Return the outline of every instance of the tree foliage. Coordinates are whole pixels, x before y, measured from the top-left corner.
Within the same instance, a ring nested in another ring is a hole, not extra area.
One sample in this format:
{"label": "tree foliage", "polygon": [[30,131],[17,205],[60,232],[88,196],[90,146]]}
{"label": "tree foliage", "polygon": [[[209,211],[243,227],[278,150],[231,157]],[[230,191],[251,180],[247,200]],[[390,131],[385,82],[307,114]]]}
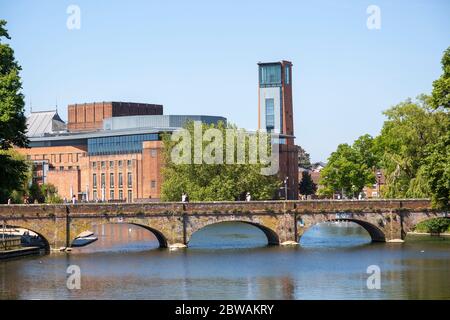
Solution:
{"label": "tree foliage", "polygon": [[384,112],[387,118],[384,124],[380,134],[376,139],[376,143],[377,151],[381,159],[380,163],[384,171],[386,179],[386,185],[383,192],[384,196],[390,198],[423,198],[431,195],[427,177],[427,170],[423,166],[424,160],[429,153],[428,148],[436,143],[445,132],[445,123],[447,120],[446,112],[433,110],[429,104],[430,96],[422,95],[414,102],[409,99],[391,108]]}
{"label": "tree foliage", "polygon": [[19,74],[21,68],[15,59],[13,49],[7,44],[2,43],[2,38],[10,39],[7,30],[3,27],[7,24],[5,20],[0,20],[0,149],[6,150],[14,146],[25,147],[28,142],[26,135],[26,119],[24,113],[24,108],[25,104],[23,95],[21,92],[22,86]]}
{"label": "tree foliage", "polygon": [[441,108],[448,110],[450,110],[450,47],[445,50],[445,51],[441,61],[443,72],[440,78],[434,81],[433,84],[432,97],[431,102],[432,106],[436,109]]}
{"label": "tree foliage", "polygon": [[15,193],[14,201],[21,203],[22,197],[26,190],[29,179],[31,179],[31,166],[26,161],[23,155],[12,149],[8,150],[0,150],[0,203],[4,203]]}
{"label": "tree foliage", "polygon": [[[203,162],[200,164],[194,164],[194,151],[190,156],[190,164],[177,164],[171,159],[172,152],[177,142],[172,141],[169,135],[163,136],[164,152],[164,167],[162,171],[163,179],[163,183],[161,189],[161,196],[163,201],[180,201],[182,192],[187,192],[190,200],[199,201],[222,201],[244,200],[246,192],[250,192],[252,199],[257,200],[273,199],[277,194],[280,184],[276,176],[268,176],[262,175],[260,171],[262,164],[249,164],[248,159],[249,151],[248,146],[245,150],[246,160],[244,164],[222,164],[207,164]],[[220,130],[223,138],[223,150],[225,150],[226,141],[225,126],[222,122],[216,126],[203,124],[202,129],[203,134],[208,128],[214,128]],[[190,134],[191,144],[194,147],[194,127],[192,122],[184,126]],[[211,142],[203,141],[202,147],[203,151]],[[228,129],[238,130],[235,126]],[[224,159],[226,155],[224,151],[223,155]],[[237,152],[235,144],[235,155]]]}
{"label": "tree foliage", "polygon": [[303,195],[313,195],[317,191],[317,187],[315,183],[313,181],[309,172],[305,170],[305,171],[302,172],[302,178],[300,183],[299,184],[299,193]]}
{"label": "tree foliage", "polygon": [[442,218],[435,218],[427,220],[421,222],[416,225],[415,230],[417,232],[438,233],[442,233],[448,231],[450,231],[450,219],[448,218],[444,218],[440,217]]}
{"label": "tree foliage", "polygon": [[321,171],[321,178],[320,183],[324,187],[318,190],[322,194],[330,196],[335,193],[342,193],[347,196],[357,196],[365,186],[371,185],[375,182],[374,167],[378,161],[374,148],[374,143],[373,138],[369,135],[365,135],[358,138],[351,146],[347,144],[340,144],[335,152],[329,157],[327,165]]}
{"label": "tree foliage", "polygon": [[19,74],[21,69],[14,57],[14,52],[10,46],[2,42],[4,38],[10,39],[8,32],[5,28],[6,20],[0,20],[0,150],[2,150],[0,157],[0,202],[5,202],[8,197],[10,197],[13,191],[21,189],[26,178],[28,167],[24,160],[8,150],[14,146],[23,147],[27,146],[28,141],[25,134],[26,130],[26,119],[24,113],[24,98],[21,92],[22,86]]}
{"label": "tree foliage", "polygon": [[309,169],[311,167],[310,154],[306,152],[307,151],[300,146],[297,146],[298,154],[298,166],[300,167]]}

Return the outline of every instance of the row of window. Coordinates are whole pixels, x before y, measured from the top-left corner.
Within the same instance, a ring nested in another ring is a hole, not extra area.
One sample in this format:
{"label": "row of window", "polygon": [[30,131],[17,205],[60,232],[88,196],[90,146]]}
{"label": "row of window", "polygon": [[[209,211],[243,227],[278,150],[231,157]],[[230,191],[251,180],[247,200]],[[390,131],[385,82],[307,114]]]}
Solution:
{"label": "row of window", "polygon": [[[115,193],[115,191],[114,190],[110,190],[109,197],[109,199],[106,199],[106,195],[103,197],[105,198],[104,200],[101,194],[99,195],[96,189],[93,192],[93,199],[94,201],[101,200],[107,201],[108,200],[116,200]],[[132,190],[128,190],[127,193],[127,200],[128,202],[132,202],[133,199]],[[124,200],[124,197],[123,190],[119,190],[118,193],[118,200]]]}
{"label": "row of window", "polygon": [[[132,173],[128,171],[127,176],[127,184],[128,188],[132,188]],[[110,173],[109,177],[110,187],[110,188],[114,188],[115,184],[114,173]],[[118,187],[121,188],[123,187],[123,175],[122,173],[118,173]],[[101,177],[100,186],[105,186],[106,184],[106,178],[105,173],[101,173]],[[93,188],[96,189],[97,187],[97,175],[95,172],[93,175]]]}
{"label": "row of window", "polygon": [[[97,161],[91,162],[91,166],[93,169],[97,169],[98,167],[102,169],[106,169],[106,165],[108,162],[108,166],[111,170],[112,169],[116,166],[116,161],[117,163],[117,167],[122,169],[124,162],[123,160],[114,161],[110,160],[112,161]],[[132,166],[132,160],[127,160],[126,163],[128,168],[131,168]]]}
{"label": "row of window", "polygon": [[81,157],[86,156],[86,153],[66,153],[62,154],[47,154],[37,155],[31,156],[33,155],[27,155],[27,160],[49,160],[50,163],[54,163],[69,162],[74,163],[78,162]]}
{"label": "row of window", "polygon": [[158,141],[160,136],[156,133],[153,134],[143,134],[122,136],[94,138],[88,139],[88,154],[92,155],[125,154],[134,153],[138,153],[142,151],[142,141]]}

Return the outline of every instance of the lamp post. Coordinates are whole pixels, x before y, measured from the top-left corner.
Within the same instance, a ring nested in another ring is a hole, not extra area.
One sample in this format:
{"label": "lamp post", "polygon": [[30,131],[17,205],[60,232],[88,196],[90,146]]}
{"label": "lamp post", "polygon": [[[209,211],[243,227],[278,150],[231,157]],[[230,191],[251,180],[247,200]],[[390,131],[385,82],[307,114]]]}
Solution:
{"label": "lamp post", "polygon": [[376,173],[377,181],[377,197],[380,198],[380,186],[381,178],[382,174],[380,170],[378,169]]}
{"label": "lamp post", "polygon": [[289,177],[286,176],[285,181],[284,179],[285,191],[285,200],[288,200],[288,195],[287,191],[288,189],[288,185],[287,187]]}

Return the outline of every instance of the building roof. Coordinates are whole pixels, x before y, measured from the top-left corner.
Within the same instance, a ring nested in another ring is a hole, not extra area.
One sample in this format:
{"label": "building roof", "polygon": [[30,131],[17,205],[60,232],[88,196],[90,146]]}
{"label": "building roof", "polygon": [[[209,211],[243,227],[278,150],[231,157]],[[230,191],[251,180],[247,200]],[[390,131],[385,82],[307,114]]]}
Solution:
{"label": "building roof", "polygon": [[219,116],[197,115],[143,115],[139,116],[132,116],[112,117],[103,120],[103,130],[117,130],[137,128],[147,128],[170,129],[182,128],[188,121],[200,121],[206,124],[217,124],[220,120],[226,125],[227,119]]}
{"label": "building roof", "polygon": [[57,111],[41,111],[39,112],[32,112],[28,118],[27,116],[27,136],[30,137],[43,136],[46,134],[50,134],[65,130],[66,129],[66,125],[62,119],[58,115]]}

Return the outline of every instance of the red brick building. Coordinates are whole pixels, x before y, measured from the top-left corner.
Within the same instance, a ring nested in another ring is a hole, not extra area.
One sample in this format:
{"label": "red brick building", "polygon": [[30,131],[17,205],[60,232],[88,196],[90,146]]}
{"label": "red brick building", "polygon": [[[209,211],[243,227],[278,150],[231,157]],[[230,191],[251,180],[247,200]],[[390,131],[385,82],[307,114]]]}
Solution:
{"label": "red brick building", "polygon": [[[292,92],[292,63],[288,61],[284,61],[278,62],[258,63],[259,69],[258,111],[258,129],[279,135],[279,147],[280,165],[279,178],[287,183],[288,199],[298,199],[298,150],[294,143],[293,105]],[[281,197],[285,197],[283,188],[280,193]]]}
{"label": "red brick building", "polygon": [[163,115],[162,105],[115,102],[101,102],[99,103],[77,104],[69,106],[69,121],[67,126],[69,130],[65,130],[65,125],[55,111],[32,113],[28,120],[30,148],[18,150],[34,163],[34,181],[38,183],[50,183],[56,186],[60,196],[69,200],[75,195],[78,200],[91,201],[135,201],[141,199],[156,199],[160,198],[162,155],[161,132],[170,132],[183,125],[188,120],[196,120],[209,124],[221,121],[226,122],[226,118],[213,116]]}

